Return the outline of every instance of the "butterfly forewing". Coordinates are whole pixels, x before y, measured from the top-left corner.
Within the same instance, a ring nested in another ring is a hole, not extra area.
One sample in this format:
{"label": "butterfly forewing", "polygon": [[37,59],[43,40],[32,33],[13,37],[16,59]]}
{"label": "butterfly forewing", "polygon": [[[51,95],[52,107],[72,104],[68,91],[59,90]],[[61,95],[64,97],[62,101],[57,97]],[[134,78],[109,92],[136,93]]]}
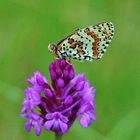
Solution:
{"label": "butterfly forewing", "polygon": [[105,23],[100,23],[96,25],[90,26],[86,28],[80,29],[75,32],[71,35],[61,41],[57,44],[57,54],[60,58],[67,57],[68,57],[79,60],[80,61],[90,61],[93,59],[100,59],[106,50],[113,37],[114,31],[114,27],[112,23],[110,22],[103,22]]}

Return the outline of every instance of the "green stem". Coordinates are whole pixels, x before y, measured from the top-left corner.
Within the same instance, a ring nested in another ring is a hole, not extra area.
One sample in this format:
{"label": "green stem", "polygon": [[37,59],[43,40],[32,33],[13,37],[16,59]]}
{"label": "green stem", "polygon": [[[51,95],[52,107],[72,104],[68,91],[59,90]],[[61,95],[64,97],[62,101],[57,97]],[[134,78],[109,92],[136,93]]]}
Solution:
{"label": "green stem", "polygon": [[60,136],[56,134],[55,135],[55,140],[62,140],[62,136]]}

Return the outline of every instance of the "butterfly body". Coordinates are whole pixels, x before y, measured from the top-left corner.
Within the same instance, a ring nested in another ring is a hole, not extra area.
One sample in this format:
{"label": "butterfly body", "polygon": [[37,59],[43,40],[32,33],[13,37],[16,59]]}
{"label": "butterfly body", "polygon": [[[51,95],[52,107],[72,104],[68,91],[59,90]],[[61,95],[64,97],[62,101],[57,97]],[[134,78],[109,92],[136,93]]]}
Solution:
{"label": "butterfly body", "polygon": [[113,37],[114,31],[114,27],[112,23],[110,22],[105,22],[96,25],[90,26],[86,28],[76,30],[72,35],[70,35],[62,40],[56,45],[55,46],[55,50],[53,51],[51,49],[51,45],[49,45],[49,51],[52,51],[52,52],[56,57],[57,58],[70,58],[75,59],[81,61],[91,61],[94,59],[99,59],[102,57]]}

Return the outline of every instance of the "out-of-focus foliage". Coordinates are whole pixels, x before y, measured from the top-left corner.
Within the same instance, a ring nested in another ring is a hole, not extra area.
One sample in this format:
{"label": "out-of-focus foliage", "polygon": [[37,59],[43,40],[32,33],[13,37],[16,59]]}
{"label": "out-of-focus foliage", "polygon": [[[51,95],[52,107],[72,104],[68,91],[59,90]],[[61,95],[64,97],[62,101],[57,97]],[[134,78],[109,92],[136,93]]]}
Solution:
{"label": "out-of-focus foliage", "polygon": [[139,0],[77,0],[69,0],[71,1],[61,0],[1,0],[0,3],[0,140],[29,140],[27,139],[41,140],[46,139],[53,140],[54,136],[52,132],[47,132],[43,129],[40,137],[36,137],[33,131],[30,133],[25,132],[24,125],[25,120],[20,117],[21,104],[23,100],[23,90],[27,85],[25,82],[26,78],[33,74],[34,70],[40,70],[49,80],[48,67],[49,63],[53,61],[51,56],[47,49],[48,44],[51,42],[57,42],[67,35],[73,32],[75,29],[85,27],[89,25],[104,21],[110,21],[114,23],[115,27],[115,34],[111,44],[104,56],[102,60],[82,63],[75,61],[73,63],[77,73],[84,72],[87,78],[96,89],[96,107],[97,121],[95,122],[87,129],[81,128],[77,120],[68,133],[64,135],[64,139],[69,140],[73,139],[80,140],[93,140],[140,140],[140,118],[140,95],[139,91],[140,77],[140,46],[139,48],[140,40],[140,20],[139,16],[140,10],[139,6],[140,4]]}

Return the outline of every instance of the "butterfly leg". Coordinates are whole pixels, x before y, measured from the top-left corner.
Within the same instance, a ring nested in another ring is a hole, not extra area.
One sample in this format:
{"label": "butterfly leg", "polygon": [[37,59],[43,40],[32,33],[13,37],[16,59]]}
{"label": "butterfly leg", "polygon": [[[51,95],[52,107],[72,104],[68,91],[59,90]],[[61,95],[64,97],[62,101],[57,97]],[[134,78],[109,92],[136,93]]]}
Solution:
{"label": "butterfly leg", "polygon": [[71,65],[73,65],[71,63],[71,59],[68,57],[66,60],[67,63]]}
{"label": "butterfly leg", "polygon": [[56,55],[52,53],[52,57],[55,62],[56,59]]}

